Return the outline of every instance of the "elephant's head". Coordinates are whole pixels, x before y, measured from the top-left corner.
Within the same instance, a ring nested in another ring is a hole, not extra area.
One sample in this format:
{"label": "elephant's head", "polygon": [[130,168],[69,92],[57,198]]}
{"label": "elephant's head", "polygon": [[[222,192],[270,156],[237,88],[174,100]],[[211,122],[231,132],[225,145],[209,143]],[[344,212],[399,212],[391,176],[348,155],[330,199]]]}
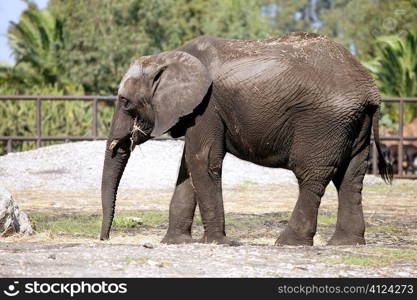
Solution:
{"label": "elephant's head", "polygon": [[184,52],[178,51],[171,51],[141,58],[132,64],[120,83],[117,102],[106,147],[106,152],[103,170],[101,191],[103,214],[103,219],[100,240],[108,239],[115,208],[115,203],[118,186],[132,149],[136,145],[169,131],[183,117],[190,114],[203,100],[212,82],[208,70],[197,58]]}

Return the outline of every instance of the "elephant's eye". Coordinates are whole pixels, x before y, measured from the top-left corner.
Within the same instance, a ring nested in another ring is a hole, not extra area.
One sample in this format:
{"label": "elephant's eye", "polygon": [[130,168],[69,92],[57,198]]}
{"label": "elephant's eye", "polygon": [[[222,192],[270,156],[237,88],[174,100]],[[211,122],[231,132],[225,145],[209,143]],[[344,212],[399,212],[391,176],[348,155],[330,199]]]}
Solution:
{"label": "elephant's eye", "polygon": [[127,99],[123,97],[121,97],[121,104],[123,108],[123,109],[128,110],[131,108],[131,102]]}

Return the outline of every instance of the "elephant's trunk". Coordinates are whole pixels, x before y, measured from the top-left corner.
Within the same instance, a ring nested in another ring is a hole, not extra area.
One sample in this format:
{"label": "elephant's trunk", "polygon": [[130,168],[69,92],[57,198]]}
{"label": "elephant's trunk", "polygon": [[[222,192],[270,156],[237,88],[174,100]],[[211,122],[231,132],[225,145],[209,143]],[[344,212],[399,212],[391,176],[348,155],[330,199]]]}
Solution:
{"label": "elephant's trunk", "polygon": [[100,239],[105,240],[109,239],[109,234],[114,216],[116,196],[119,183],[128,160],[130,156],[129,146],[125,144],[120,145],[116,150],[111,145],[112,140],[109,139],[107,143],[104,164],[102,178],[101,194],[103,215]]}

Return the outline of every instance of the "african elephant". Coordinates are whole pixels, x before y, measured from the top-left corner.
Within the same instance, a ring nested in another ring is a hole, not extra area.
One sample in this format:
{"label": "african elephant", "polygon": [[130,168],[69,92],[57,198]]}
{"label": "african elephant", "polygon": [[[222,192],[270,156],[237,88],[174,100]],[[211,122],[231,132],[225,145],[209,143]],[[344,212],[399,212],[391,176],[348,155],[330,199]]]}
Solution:
{"label": "african elephant", "polygon": [[108,239],[115,207],[118,185],[132,149],[136,145],[168,132],[174,137],[184,136],[185,143],[175,190],[170,205],[168,230],[163,240],[164,243],[192,243],[191,230],[195,209],[199,204],[204,230],[202,242],[228,244],[232,242],[226,237],[222,189],[222,162],[226,152],[259,165],[291,170],[299,182],[299,197],[286,228],[277,239],[276,245],[312,245],[317,225],[318,208],[326,187],[332,179],[337,189],[339,201],[336,229],[329,243],[333,245],[344,244],[365,244],[361,189],[367,166],[371,129],[373,129],[379,155],[379,168],[381,176],[387,181],[392,180],[392,171],[382,155],[378,131],[380,95],[369,73],[345,48],[325,37],[314,33],[291,33],[278,38],[262,40],[232,40],[206,36],[199,37],[174,50],[140,58],[133,62],[121,81],[107,144],[102,179],[102,195],[103,217],[101,240]]}
{"label": "african elephant", "polygon": [[[403,163],[402,166],[404,173],[409,174],[414,174],[417,170],[417,147],[413,145],[409,144],[405,144],[404,146],[403,144],[403,160],[402,158]],[[396,145],[392,145],[388,148],[391,154],[391,160],[393,168],[393,172],[397,174],[399,171],[399,146],[397,143]]]}

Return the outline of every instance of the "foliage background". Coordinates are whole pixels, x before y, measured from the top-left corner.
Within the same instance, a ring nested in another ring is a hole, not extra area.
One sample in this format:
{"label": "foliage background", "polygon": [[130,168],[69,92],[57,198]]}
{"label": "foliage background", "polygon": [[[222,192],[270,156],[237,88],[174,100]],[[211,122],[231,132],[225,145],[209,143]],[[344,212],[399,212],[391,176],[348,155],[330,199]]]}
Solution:
{"label": "foliage background", "polygon": [[[380,0],[158,0],[49,0],[46,10],[40,10],[29,0],[24,0],[28,7],[22,14],[18,22],[10,24],[8,38],[16,62],[13,66],[0,62],[0,94],[80,95],[85,94],[104,95],[115,94],[121,77],[132,61],[138,57],[176,48],[188,40],[204,34],[228,38],[255,39],[271,37],[294,31],[312,31],[327,35],[346,46],[367,66],[374,76],[383,96],[417,96],[417,27],[417,0],[402,1]],[[91,106],[80,103],[51,102],[43,106],[44,123],[43,134],[58,135],[62,134],[81,135],[88,134],[91,127]],[[32,102],[0,102],[0,135],[33,135],[33,127],[34,106]],[[394,105],[384,105],[382,119],[385,126],[394,127],[398,121],[398,107]],[[100,129],[105,133],[110,120],[112,108],[101,104],[102,120]],[[406,122],[417,116],[417,106],[406,105]],[[14,147],[18,150],[30,147],[19,143]]]}

